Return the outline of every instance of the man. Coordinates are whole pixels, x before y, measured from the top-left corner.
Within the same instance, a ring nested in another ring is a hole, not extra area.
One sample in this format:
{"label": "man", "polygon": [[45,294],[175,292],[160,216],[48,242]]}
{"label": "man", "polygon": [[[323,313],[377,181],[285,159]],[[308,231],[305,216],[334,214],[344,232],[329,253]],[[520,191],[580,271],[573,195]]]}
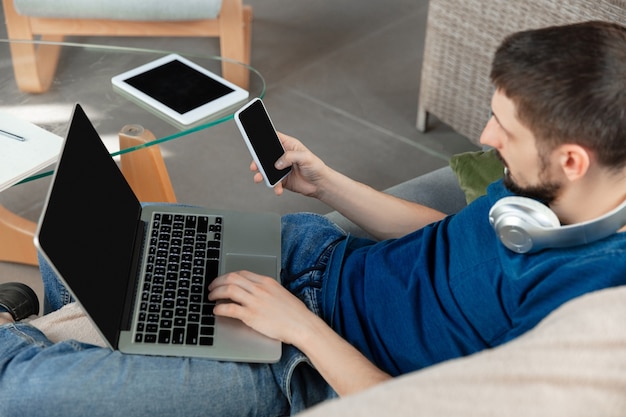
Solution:
{"label": "man", "polygon": [[[296,411],[337,395],[347,395],[423,367],[502,344],[524,333],[562,303],[589,291],[626,284],[626,234],[620,232],[584,245],[519,254],[505,248],[494,232],[487,217],[491,207],[503,197],[515,194],[535,198],[550,207],[565,225],[588,221],[610,212],[626,199],[626,28],[613,24],[593,22],[518,33],[506,39],[495,54],[491,75],[496,88],[492,101],[492,114],[480,141],[496,149],[508,169],[505,179],[491,184],[487,194],[453,217],[376,191],[333,171],[295,139],[281,134],[287,152],[276,164],[278,168],[293,166],[293,171],[275,191],[280,194],[286,189],[320,199],[382,240],[378,242],[348,237],[323,217],[309,214],[289,215],[283,219],[283,253],[282,286],[268,278],[246,271],[221,276],[210,284],[210,299],[224,301],[215,308],[215,314],[240,319],[260,332],[284,342],[283,359],[276,365],[227,364],[201,360],[128,355],[71,341],[53,344],[27,324],[14,324],[5,314],[0,331],[0,408],[9,415],[18,411],[49,415],[124,414],[280,415]],[[63,289],[42,264],[42,272],[48,299],[56,309],[64,303]]]}

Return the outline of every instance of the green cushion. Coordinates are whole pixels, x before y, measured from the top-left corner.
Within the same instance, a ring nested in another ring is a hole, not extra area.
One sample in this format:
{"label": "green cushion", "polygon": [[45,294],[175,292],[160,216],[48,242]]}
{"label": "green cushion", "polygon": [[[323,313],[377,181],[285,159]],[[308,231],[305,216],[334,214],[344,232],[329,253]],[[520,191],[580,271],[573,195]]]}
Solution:
{"label": "green cushion", "polygon": [[485,194],[488,185],[493,182],[503,177],[503,173],[504,167],[502,162],[497,158],[494,150],[485,151],[468,152],[452,156],[449,163],[457,178],[460,186],[465,194],[468,205],[475,199]]}

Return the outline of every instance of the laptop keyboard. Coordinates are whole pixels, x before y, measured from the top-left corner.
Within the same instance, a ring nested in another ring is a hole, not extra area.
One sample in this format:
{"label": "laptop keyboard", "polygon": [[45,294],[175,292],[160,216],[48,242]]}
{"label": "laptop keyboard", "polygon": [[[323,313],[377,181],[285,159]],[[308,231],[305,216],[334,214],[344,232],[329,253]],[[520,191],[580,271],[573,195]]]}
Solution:
{"label": "laptop keyboard", "polygon": [[214,340],[215,319],[213,309],[215,303],[208,301],[208,285],[218,275],[222,233],[222,218],[218,216],[166,213],[153,213],[152,229],[149,239],[149,251],[141,297],[139,317],[135,331],[135,342],[184,345],[211,346]]}

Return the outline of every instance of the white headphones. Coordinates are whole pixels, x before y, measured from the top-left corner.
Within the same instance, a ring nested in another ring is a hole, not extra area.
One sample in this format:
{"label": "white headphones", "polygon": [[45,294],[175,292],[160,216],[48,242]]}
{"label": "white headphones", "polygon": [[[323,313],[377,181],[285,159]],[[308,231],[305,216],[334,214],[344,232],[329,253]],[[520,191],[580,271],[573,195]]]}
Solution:
{"label": "white headphones", "polygon": [[489,221],[503,244],[512,251],[519,253],[533,252],[547,248],[558,248],[574,246],[592,242],[606,237],[616,232],[626,224],[626,201],[610,212],[596,219],[572,225],[562,226],[555,213],[542,203],[529,198],[512,196],[499,199],[489,212]]}

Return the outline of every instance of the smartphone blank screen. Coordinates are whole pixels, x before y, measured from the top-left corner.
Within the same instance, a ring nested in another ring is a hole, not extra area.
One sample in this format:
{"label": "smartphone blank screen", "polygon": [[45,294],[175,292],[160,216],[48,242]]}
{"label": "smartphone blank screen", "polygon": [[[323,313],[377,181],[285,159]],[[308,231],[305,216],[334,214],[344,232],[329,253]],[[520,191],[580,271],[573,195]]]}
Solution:
{"label": "smartphone blank screen", "polygon": [[274,166],[275,162],[283,155],[284,151],[279,139],[261,101],[257,100],[239,114],[239,119],[253,149],[257,156],[270,184],[274,185],[290,172],[291,167],[278,171]]}

